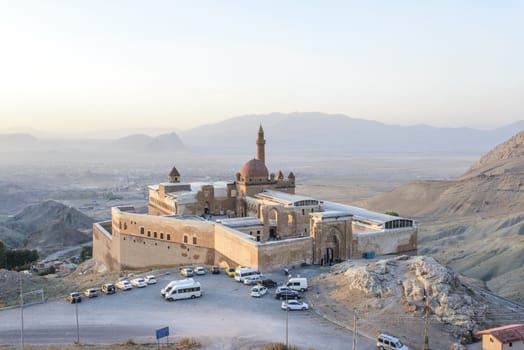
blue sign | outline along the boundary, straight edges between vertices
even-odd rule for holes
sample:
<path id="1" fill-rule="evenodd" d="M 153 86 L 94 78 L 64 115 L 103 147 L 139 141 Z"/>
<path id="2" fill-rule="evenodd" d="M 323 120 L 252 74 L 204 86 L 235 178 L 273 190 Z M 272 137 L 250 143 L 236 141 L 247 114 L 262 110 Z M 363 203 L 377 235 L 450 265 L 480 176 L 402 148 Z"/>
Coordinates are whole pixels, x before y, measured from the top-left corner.
<path id="1" fill-rule="evenodd" d="M 162 338 L 165 337 L 169 336 L 169 327 L 163 327 L 165 328 L 157 329 L 156 332 L 156 338 L 157 340 Z"/>

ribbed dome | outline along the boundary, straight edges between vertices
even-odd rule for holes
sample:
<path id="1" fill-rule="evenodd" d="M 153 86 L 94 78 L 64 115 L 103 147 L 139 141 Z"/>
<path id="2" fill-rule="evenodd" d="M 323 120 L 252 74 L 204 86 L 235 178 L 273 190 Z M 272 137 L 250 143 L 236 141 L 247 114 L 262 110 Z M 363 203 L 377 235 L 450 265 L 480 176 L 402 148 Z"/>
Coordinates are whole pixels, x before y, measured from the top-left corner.
<path id="1" fill-rule="evenodd" d="M 262 178 L 267 179 L 269 174 L 266 166 L 262 160 L 252 159 L 244 164 L 240 172 L 241 176 L 245 179 L 252 178 Z"/>

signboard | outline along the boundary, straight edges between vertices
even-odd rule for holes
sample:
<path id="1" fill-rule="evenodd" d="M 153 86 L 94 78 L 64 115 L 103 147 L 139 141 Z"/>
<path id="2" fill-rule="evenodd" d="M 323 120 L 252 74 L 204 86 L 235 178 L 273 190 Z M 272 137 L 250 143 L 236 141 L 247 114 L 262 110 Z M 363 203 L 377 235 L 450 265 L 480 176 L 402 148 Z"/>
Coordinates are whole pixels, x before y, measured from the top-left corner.
<path id="1" fill-rule="evenodd" d="M 169 336 L 169 327 L 163 327 L 165 328 L 157 329 L 156 332 L 156 338 L 157 340 L 162 338 L 165 337 Z"/>

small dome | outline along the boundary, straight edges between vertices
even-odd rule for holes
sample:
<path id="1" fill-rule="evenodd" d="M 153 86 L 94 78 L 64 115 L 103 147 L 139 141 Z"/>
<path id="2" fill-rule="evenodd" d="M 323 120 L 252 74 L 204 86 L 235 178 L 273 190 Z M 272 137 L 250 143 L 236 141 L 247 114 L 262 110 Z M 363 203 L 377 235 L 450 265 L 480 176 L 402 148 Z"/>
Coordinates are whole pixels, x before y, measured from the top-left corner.
<path id="1" fill-rule="evenodd" d="M 252 178 L 262 178 L 267 179 L 269 173 L 267 168 L 263 161 L 255 159 L 252 159 L 244 164 L 240 172 L 241 176 L 245 179 Z"/>

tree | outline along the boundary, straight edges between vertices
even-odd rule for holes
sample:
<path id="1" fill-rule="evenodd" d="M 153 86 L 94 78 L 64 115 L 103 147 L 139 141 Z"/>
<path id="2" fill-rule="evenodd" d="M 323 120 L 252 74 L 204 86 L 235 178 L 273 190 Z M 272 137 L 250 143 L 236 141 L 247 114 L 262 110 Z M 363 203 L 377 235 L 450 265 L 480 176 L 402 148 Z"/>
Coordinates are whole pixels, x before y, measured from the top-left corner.
<path id="1" fill-rule="evenodd" d="M 3 241 L 0 240 L 0 268 L 7 268 L 7 263 L 6 261 L 8 248 Z"/>
<path id="2" fill-rule="evenodd" d="M 91 258 L 92 256 L 92 247 L 90 246 L 86 246 L 82 248 L 80 255 L 80 262 L 82 262 L 86 260 Z"/>

